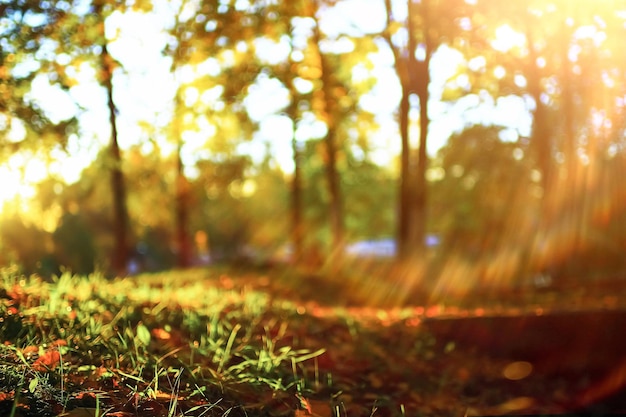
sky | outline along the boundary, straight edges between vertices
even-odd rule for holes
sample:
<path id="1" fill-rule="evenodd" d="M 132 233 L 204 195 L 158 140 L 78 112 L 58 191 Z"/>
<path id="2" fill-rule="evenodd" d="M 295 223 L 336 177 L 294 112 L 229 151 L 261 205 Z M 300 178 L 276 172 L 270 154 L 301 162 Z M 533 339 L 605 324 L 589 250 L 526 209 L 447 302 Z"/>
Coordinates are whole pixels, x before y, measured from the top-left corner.
<path id="1" fill-rule="evenodd" d="M 119 111 L 118 126 L 121 149 L 140 144 L 150 151 L 149 134 L 144 127 L 149 124 L 157 131 L 169 122 L 177 83 L 170 71 L 171 61 L 160 53 L 169 39 L 163 28 L 171 24 L 175 2 L 156 1 L 153 13 L 130 12 L 125 14 L 117 13 L 108 20 L 106 27 L 107 37 L 112 40 L 108 51 L 124 66 L 114 74 L 114 99 Z M 0 192 L 0 205 L 18 195 L 26 200 L 34 195 L 32 184 L 42 180 L 50 173 L 60 176 L 67 184 L 79 180 L 81 172 L 111 140 L 105 90 L 95 82 L 95 70 L 85 62 L 74 75 L 79 82 L 67 93 L 54 88 L 44 76 L 36 79 L 34 85 L 38 101 L 53 121 L 66 119 L 80 108 L 81 137 L 71 137 L 68 144 L 69 156 L 58 150 L 52 153 L 56 162 L 48 167 L 38 155 L 28 157 L 18 153 L 0 166 L 0 183 L 7 184 Z M 455 75 L 459 65 L 481 66 L 480 61 L 467 63 L 460 52 L 442 46 L 434 56 L 432 62 L 429 112 L 431 119 L 428 141 L 428 153 L 434 155 L 452 133 L 461 131 L 464 126 L 475 123 L 504 125 L 508 127 L 504 139 L 516 140 L 519 135 L 528 136 L 531 124 L 531 105 L 521 97 L 513 96 L 494 99 L 487 94 L 470 94 L 451 104 L 439 101 L 443 85 Z M 375 147 L 370 157 L 381 166 L 390 166 L 400 151 L 400 140 L 395 114 L 402 93 L 393 66 L 393 55 L 381 42 L 381 48 L 372 58 L 375 65 L 370 75 L 376 78 L 377 84 L 371 93 L 363 97 L 360 103 L 363 109 L 375 114 L 380 127 L 370 138 Z M 293 169 L 291 146 L 291 122 L 281 111 L 289 98 L 285 90 L 276 80 L 266 79 L 258 83 L 251 91 L 246 103 L 249 114 L 261 126 L 254 141 L 247 143 L 246 151 L 261 158 L 268 142 L 273 156 L 287 174 Z M 345 0 L 324 15 L 320 27 L 330 38 L 339 33 L 372 32 L 380 31 L 385 23 L 384 1 L 380 0 Z M 205 126 L 200 133 L 187 132 L 184 137 L 186 144 L 182 151 L 183 161 L 190 167 L 187 174 L 194 175 L 192 167 L 198 157 L 207 156 L 204 148 L 207 130 L 213 126 Z M 322 122 L 304 123 L 296 133 L 299 140 L 322 136 L 326 129 Z M 494 46 L 505 50 L 519 42 L 519 34 L 505 27 L 497 33 L 498 37 Z M 265 44 L 267 56 L 276 55 L 277 59 L 289 52 L 284 46 Z M 193 70 L 188 68 L 175 75 L 184 80 L 194 76 Z M 164 140 L 159 144 L 165 152 L 174 151 L 173 145 Z M 394 8 L 395 17 L 402 18 L 407 12 L 401 8 Z M 463 87 L 469 82 L 461 76 L 452 81 Z M 214 71 L 209 62 L 195 71 Z M 417 123 L 419 113 L 416 105 L 410 117 Z M 12 134 L 18 137 L 21 131 L 17 125 Z M 68 57 L 58 56 L 59 63 Z M 356 72 L 353 77 L 365 76 Z"/>

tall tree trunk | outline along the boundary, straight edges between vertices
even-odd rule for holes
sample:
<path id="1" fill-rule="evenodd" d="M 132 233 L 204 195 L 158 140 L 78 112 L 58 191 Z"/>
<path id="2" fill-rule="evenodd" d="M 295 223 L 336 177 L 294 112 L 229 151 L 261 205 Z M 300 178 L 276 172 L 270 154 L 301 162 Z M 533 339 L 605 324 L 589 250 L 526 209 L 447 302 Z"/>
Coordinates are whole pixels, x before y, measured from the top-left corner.
<path id="1" fill-rule="evenodd" d="M 303 193 L 302 162 L 302 153 L 296 135 L 299 114 L 298 107 L 298 97 L 301 95 L 295 87 L 294 82 L 296 75 L 292 69 L 297 65 L 290 53 L 289 64 L 289 70 L 285 72 L 285 83 L 288 87 L 290 93 L 291 99 L 290 103 L 286 110 L 288 116 L 292 123 L 292 135 L 291 142 L 293 157 L 294 170 L 290 186 L 291 198 L 291 226 L 292 262 L 296 264 L 303 262 L 304 252 L 304 228 Z M 289 33 L 293 33 L 294 29 L 291 19 L 286 19 L 289 26 Z"/>
<path id="2" fill-rule="evenodd" d="M 391 0 L 385 0 L 387 23 L 383 36 L 387 42 L 394 56 L 395 70 L 401 84 L 402 94 L 398 112 L 398 117 L 401 142 L 401 166 L 399 182 L 398 209 L 397 234 L 396 240 L 397 246 L 397 256 L 400 261 L 406 260 L 412 252 L 410 241 L 414 218 L 412 214 L 412 197 L 414 190 L 413 174 L 411 170 L 411 151 L 409 134 L 410 128 L 409 121 L 411 88 L 414 75 L 411 70 L 415 65 L 410 63 L 415 60 L 414 54 L 410 52 L 411 48 L 415 48 L 414 36 L 411 40 L 404 51 L 392 42 L 392 34 L 388 31 L 394 21 L 392 14 Z"/>
<path id="3" fill-rule="evenodd" d="M 184 166 L 181 157 L 182 139 L 179 139 L 176 160 L 177 167 L 176 171 L 177 175 L 176 180 L 176 236 L 178 252 L 178 256 L 177 263 L 178 267 L 184 268 L 190 266 L 192 257 L 190 240 L 188 231 L 189 205 L 190 187 L 189 182 L 184 173 Z"/>
<path id="4" fill-rule="evenodd" d="M 397 231 L 397 255 L 400 260 L 407 259 L 409 254 L 409 243 L 411 224 L 411 195 L 412 187 L 410 163 L 410 159 L 411 151 L 409 139 L 409 133 L 410 91 L 407 86 L 402 85 L 402 95 L 399 108 L 399 119 L 401 142 L 401 165 L 400 176 L 398 216 Z"/>
<path id="5" fill-rule="evenodd" d="M 291 234 L 293 249 L 293 260 L 296 264 L 302 261 L 303 253 L 303 215 L 302 192 L 302 172 L 301 161 L 302 159 L 301 152 L 298 146 L 298 142 L 295 136 L 295 125 L 296 121 L 295 114 L 291 114 L 294 126 L 292 142 L 294 169 L 291 185 Z M 296 107 L 292 105 L 291 107 Z"/>
<path id="6" fill-rule="evenodd" d="M 416 255 L 420 255 L 423 251 L 426 239 L 427 211 L 428 186 L 426 178 L 426 173 L 428 166 L 427 141 L 429 122 L 427 112 L 428 92 L 424 95 L 418 94 L 420 103 L 420 128 L 419 145 L 415 176 L 415 189 L 412 204 L 413 210 L 413 215 L 410 240 L 410 244 Z"/>
<path id="7" fill-rule="evenodd" d="M 334 127 L 329 130 L 325 140 L 327 154 L 326 171 L 327 180 L 330 194 L 330 205 L 329 210 L 332 235 L 333 239 L 332 244 L 332 252 L 333 256 L 339 256 L 342 252 L 344 241 L 343 214 L 340 186 L 340 182 L 336 158 L 337 154 L 336 131 Z"/>
<path id="8" fill-rule="evenodd" d="M 111 182 L 113 202 L 114 218 L 114 238 L 115 246 L 113 256 L 112 265 L 115 273 L 122 274 L 126 272 L 126 266 L 129 255 L 128 230 L 128 218 L 126 202 L 126 191 L 125 182 L 122 170 L 122 165 L 121 154 L 118 141 L 118 133 L 116 123 L 116 117 L 117 111 L 113 97 L 113 86 L 112 82 L 113 66 L 113 60 L 108 52 L 106 39 L 103 43 L 101 55 L 101 62 L 103 77 L 103 82 L 107 92 L 109 116 L 109 120 L 111 131 L 110 156 L 111 158 Z"/>
<path id="9" fill-rule="evenodd" d="M 426 235 L 427 213 L 427 188 L 426 173 L 428 166 L 427 141 L 429 127 L 428 102 L 430 98 L 428 88 L 430 84 L 430 61 L 433 51 L 433 47 L 430 37 L 428 23 L 430 19 L 429 12 L 429 0 L 422 0 L 419 10 L 415 10 L 416 6 L 412 0 L 408 0 L 409 17 L 408 21 L 410 54 L 409 68 L 412 75 L 411 80 L 414 85 L 413 89 L 417 93 L 420 107 L 420 123 L 419 146 L 415 177 L 415 191 L 412 202 L 413 210 L 413 215 L 410 239 L 410 244 L 415 254 L 419 255 L 423 252 Z M 419 61 L 414 57 L 417 46 L 415 39 L 416 28 L 411 17 L 418 13 L 422 16 L 422 26 L 421 30 L 423 37 L 424 59 Z"/>
<path id="10" fill-rule="evenodd" d="M 297 103 L 297 99 L 298 93 L 293 84 L 293 74 L 289 73 L 287 83 L 289 87 L 291 96 L 291 102 L 287 109 L 287 114 L 292 122 L 292 138 L 291 143 L 293 155 L 294 170 L 290 186 L 291 196 L 291 226 L 292 260 L 296 264 L 303 261 L 304 249 L 304 228 L 303 203 L 302 154 L 296 136 L 296 129 L 298 116 Z"/>
<path id="11" fill-rule="evenodd" d="M 182 138 L 181 118 L 178 112 L 183 105 L 179 89 L 175 94 L 174 101 L 175 108 L 174 119 L 172 123 L 172 136 L 177 142 L 176 165 L 175 194 L 175 232 L 176 246 L 178 251 L 177 258 L 177 266 L 183 268 L 190 266 L 192 261 L 192 247 L 188 227 L 189 220 L 190 192 L 190 186 L 189 181 L 184 172 L 184 165 L 181 157 L 181 153 L 184 142 Z M 180 25 L 179 18 L 180 12 L 184 6 L 184 2 L 181 2 L 175 25 L 178 45 L 174 51 L 170 71 L 174 78 L 175 84 L 180 88 L 180 82 L 176 74 L 179 67 L 184 62 L 182 55 L 181 44 L 183 36 L 180 32 Z"/>
<path id="12" fill-rule="evenodd" d="M 326 122 L 328 131 L 324 141 L 326 153 L 325 166 L 325 170 L 330 198 L 329 207 L 329 214 L 332 237 L 331 255 L 333 259 L 342 254 L 343 250 L 344 240 L 343 207 L 341 195 L 340 179 L 337 167 L 337 158 L 338 150 L 336 130 L 337 126 L 336 119 L 337 113 L 332 91 L 333 87 L 332 83 L 331 70 L 326 57 L 322 52 L 320 48 L 321 40 L 321 34 L 319 28 L 319 23 L 314 13 L 313 16 L 316 20 L 316 24 L 314 28 L 314 41 L 317 46 L 320 62 L 322 89 L 324 104 L 324 111 L 326 115 Z"/>

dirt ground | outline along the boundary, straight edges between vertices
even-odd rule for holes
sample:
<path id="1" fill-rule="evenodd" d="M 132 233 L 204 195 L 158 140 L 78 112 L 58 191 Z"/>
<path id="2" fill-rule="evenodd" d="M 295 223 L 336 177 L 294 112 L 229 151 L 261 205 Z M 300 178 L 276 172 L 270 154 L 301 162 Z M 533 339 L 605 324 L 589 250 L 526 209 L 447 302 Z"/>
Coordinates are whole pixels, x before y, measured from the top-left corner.
<path id="1" fill-rule="evenodd" d="M 298 294 L 307 307 L 305 314 L 322 318 L 320 322 L 307 325 L 307 345 L 326 347 L 327 353 L 319 359 L 319 372 L 333 373 L 333 388 L 321 389 L 315 397 L 320 400 L 318 415 L 329 415 L 327 398 L 331 397 L 331 407 L 345 408 L 346 415 L 370 415 L 374 409 L 377 415 L 525 415 L 573 413 L 591 413 L 598 415 L 626 412 L 626 351 L 623 347 L 626 340 L 626 281 L 616 279 L 585 286 L 575 285 L 537 289 L 532 287 L 507 291 L 477 293 L 456 304 L 409 307 L 410 313 L 361 307 L 350 308 L 349 312 L 355 320 L 365 324 L 359 334 L 351 335 L 345 324 L 336 321 L 333 308 L 316 304 L 314 294 Z M 324 334 L 323 340 L 316 340 L 315 334 Z"/>

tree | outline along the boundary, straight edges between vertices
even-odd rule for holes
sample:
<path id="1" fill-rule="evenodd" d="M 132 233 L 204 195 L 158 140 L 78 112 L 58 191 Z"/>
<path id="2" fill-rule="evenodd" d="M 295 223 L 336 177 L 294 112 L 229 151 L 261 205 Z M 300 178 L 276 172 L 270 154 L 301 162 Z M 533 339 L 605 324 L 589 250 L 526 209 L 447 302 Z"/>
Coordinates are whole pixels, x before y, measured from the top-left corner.
<path id="1" fill-rule="evenodd" d="M 19 1 L 0 3 L 0 35 L 2 39 L 0 46 L 0 131 L 5 133 L 0 139 L 0 157 L 5 158 L 19 151 L 34 152 L 66 145 L 67 137 L 76 130 L 76 119 L 74 114 L 58 113 L 53 117 L 43 108 L 32 90 L 33 81 L 46 76 L 51 80 L 56 81 L 61 93 L 66 92 L 70 85 L 66 77 L 59 73 L 60 64 L 55 60 L 50 58 L 49 49 L 51 44 L 57 43 L 61 35 L 54 30 L 63 24 L 69 18 L 62 1 L 44 2 Z M 24 131 L 24 135 L 9 134 L 12 130 L 21 126 Z"/>
<path id="2" fill-rule="evenodd" d="M 111 141 L 110 145 L 112 198 L 114 202 L 114 232 L 116 243 L 113 258 L 113 269 L 119 273 L 123 272 L 128 254 L 128 224 L 125 203 L 125 193 L 116 121 L 116 107 L 114 101 L 114 89 L 113 73 L 117 64 L 109 53 L 107 40 L 104 31 L 106 19 L 118 6 L 104 1 L 96 1 L 88 5 L 90 13 L 81 12 L 77 4 L 60 1 L 53 2 L 19 2 L 1 6 L 11 17 L 21 17 L 37 23 L 32 25 L 27 32 L 20 28 L 20 33 L 28 33 L 27 37 L 11 36 L 17 43 L 22 42 L 27 52 L 25 59 L 37 60 L 38 68 L 26 77 L 16 79 L 15 87 L 33 80 L 39 75 L 46 73 L 56 86 L 66 91 L 75 83 L 67 69 L 86 59 L 92 59 L 98 70 L 98 80 L 106 90 L 111 132 Z M 17 88 L 12 104 L 6 109 L 30 125 L 35 136 L 42 137 L 45 132 L 51 130 L 57 133 L 57 143 L 64 144 L 70 132 L 66 129 L 69 122 L 57 124 L 51 123 L 38 107 L 36 101 L 24 101 L 23 89 Z M 15 20 L 9 27 L 17 28 Z M 49 48 L 54 48 L 54 53 L 50 55 Z M 14 57 L 16 52 L 8 52 Z"/>
<path id="3" fill-rule="evenodd" d="M 402 94 L 398 112 L 401 141 L 401 162 L 398 210 L 398 225 L 397 238 L 398 254 L 401 259 L 407 258 L 409 253 L 410 232 L 412 228 L 411 203 L 412 186 L 410 164 L 411 150 L 409 140 L 409 124 L 410 96 L 413 83 L 412 79 L 415 75 L 416 60 L 415 53 L 416 48 L 413 28 L 413 24 L 406 28 L 409 32 L 409 39 L 406 45 L 396 44 L 392 39 L 398 29 L 393 15 L 391 0 L 385 0 L 387 19 L 386 28 L 383 35 L 393 53 L 395 61 L 395 67 L 402 89 Z M 410 16 L 406 22 L 414 22 Z"/>
<path id="4" fill-rule="evenodd" d="M 523 232 L 510 230 L 512 217 L 518 213 L 528 216 L 527 211 L 533 210 L 528 203 L 532 196 L 532 182 L 529 162 L 520 158 L 521 150 L 516 142 L 503 141 L 500 137 L 504 127 L 475 125 L 451 136 L 446 145 L 439 150 L 434 164 L 441 172 L 432 188 L 432 203 L 438 215 L 436 222 L 439 230 L 450 247 L 461 252 L 487 258 L 500 248 L 521 243 L 518 238 Z"/>
<path id="5" fill-rule="evenodd" d="M 101 34 L 102 40 L 100 59 L 101 71 L 101 80 L 107 92 L 107 104 L 109 111 L 109 122 L 111 130 L 110 155 L 111 161 L 111 186 L 113 201 L 113 216 L 115 243 L 115 248 L 112 261 L 113 270 L 120 275 L 126 272 L 126 267 L 129 256 L 128 217 L 126 202 L 126 189 L 124 177 L 122 170 L 122 161 L 118 138 L 117 121 L 117 110 L 114 101 L 113 78 L 114 62 L 108 51 L 106 36 L 103 31 Z M 95 9 L 96 16 L 101 16 L 103 12 L 102 4 L 96 4 Z"/>
<path id="6" fill-rule="evenodd" d="M 429 26 L 433 16 L 429 0 L 423 0 L 418 10 L 413 2 L 409 1 L 408 11 L 409 15 L 408 22 L 409 40 L 415 36 L 415 28 L 412 20 L 412 16 L 421 16 L 420 46 L 424 51 L 424 59 L 410 60 L 410 64 L 416 65 L 414 69 L 409 67 L 411 71 L 415 70 L 414 77 L 411 81 L 411 88 L 418 96 L 420 108 L 420 130 L 418 154 L 415 177 L 416 178 L 414 198 L 411 205 L 415 209 L 412 228 L 410 221 L 408 226 L 409 230 L 408 243 L 409 253 L 423 251 L 426 236 L 427 194 L 426 171 L 428 167 L 427 142 L 429 124 L 430 122 L 428 112 L 430 77 L 430 61 L 435 48 L 435 40 L 431 38 L 433 29 Z M 416 49 L 411 48 L 413 57 L 417 53 Z"/>
<path id="7" fill-rule="evenodd" d="M 286 4 L 279 6 L 278 14 L 282 16 L 286 33 L 278 33 L 275 38 L 289 38 L 292 51 L 288 57 L 287 62 L 272 66 L 272 71 L 290 92 L 290 103 L 285 110 L 293 125 L 292 147 L 294 167 L 291 183 L 292 231 L 292 242 L 294 246 L 294 259 L 301 260 L 304 255 L 304 236 L 305 224 L 303 202 L 304 179 L 303 172 L 303 153 L 306 146 L 296 137 L 297 127 L 303 115 L 314 113 L 315 117 L 324 122 L 327 129 L 324 142 L 325 167 L 326 171 L 325 180 L 328 191 L 328 215 L 331 231 L 331 253 L 337 255 L 342 253 L 342 248 L 345 238 L 343 205 L 341 193 L 340 178 L 337 165 L 337 155 L 339 151 L 337 141 L 337 133 L 342 115 L 336 101 L 342 98 L 335 93 L 343 88 L 337 80 L 335 69 L 328 54 L 324 52 L 322 44 L 327 41 L 319 26 L 319 8 L 324 2 L 315 1 Z M 308 82 L 312 87 L 308 90 L 296 87 L 298 82 Z"/>
<path id="8" fill-rule="evenodd" d="M 292 148 L 294 165 L 291 183 L 291 238 L 293 246 L 293 260 L 297 263 L 303 259 L 304 247 L 304 227 L 303 190 L 302 159 L 303 159 L 301 145 L 296 137 L 297 105 L 297 101 L 295 98 L 295 88 L 291 87 L 292 101 L 288 107 L 287 113 L 293 122 Z"/>
<path id="9" fill-rule="evenodd" d="M 322 52 L 321 44 L 325 41 L 319 27 L 318 9 L 322 2 L 316 1 L 311 2 L 286 2 L 267 6 L 265 11 L 267 18 L 259 22 L 261 38 L 273 42 L 288 39 L 291 49 L 286 59 L 275 63 L 269 62 L 259 63 L 282 83 L 289 92 L 290 100 L 284 111 L 292 122 L 293 130 L 291 145 L 293 154 L 294 170 L 291 180 L 291 238 L 294 252 L 293 259 L 297 262 L 304 258 L 304 236 L 305 224 L 303 202 L 304 179 L 302 172 L 302 160 L 303 146 L 295 135 L 303 114 L 314 114 L 316 118 L 323 120 L 327 128 L 325 139 L 326 182 L 329 196 L 328 209 L 332 239 L 331 252 L 339 255 L 344 239 L 343 215 L 339 175 L 337 165 L 337 134 L 339 114 L 335 102 L 337 98 L 335 92 L 338 88 L 333 69 L 327 54 Z M 308 91 L 297 88 L 296 84 L 305 80 L 316 87 Z"/>
<path id="10" fill-rule="evenodd" d="M 393 15 L 394 6 L 391 0 L 385 0 L 387 19 L 386 28 L 382 35 L 393 54 L 395 61 L 395 67 L 402 91 L 398 112 L 401 141 L 401 164 L 399 195 L 399 216 L 397 238 L 399 259 L 405 260 L 418 254 L 423 250 L 426 235 L 427 219 L 427 187 L 426 174 L 428 167 L 427 143 L 429 127 L 429 114 L 431 58 L 441 43 L 453 42 L 459 31 L 459 17 L 467 13 L 468 5 L 464 2 L 441 2 L 434 0 L 407 0 L 406 12 L 407 16 L 403 22 Z M 414 156 L 410 143 L 410 121 L 411 95 L 416 95 L 419 103 L 419 134 L 417 155 Z"/>
<path id="11" fill-rule="evenodd" d="M 290 195 L 290 236 L 292 247 L 291 261 L 297 264 L 302 262 L 305 257 L 305 208 L 303 204 L 304 181 L 303 170 L 303 144 L 297 137 L 297 127 L 305 110 L 304 108 L 310 101 L 311 92 L 301 92 L 296 85 L 306 71 L 308 65 L 307 54 L 307 41 L 306 36 L 296 22 L 304 17 L 307 5 L 303 2 L 280 2 L 274 5 L 269 5 L 267 14 L 279 16 L 279 24 L 269 19 L 262 22 L 265 27 L 261 30 L 264 38 L 276 43 L 283 39 L 289 39 L 290 51 L 286 60 L 275 63 L 271 62 L 263 63 L 271 72 L 285 87 L 289 93 L 289 102 L 285 109 L 286 116 L 290 119 L 292 125 L 291 146 L 293 158 L 293 172 L 289 183 Z M 285 30 L 276 30 L 283 27 Z"/>
<path id="12" fill-rule="evenodd" d="M 586 214 L 592 210 L 595 182 L 607 165 L 600 163 L 611 133 L 600 139 L 591 134 L 594 117 L 606 127 L 611 124 L 607 117 L 598 115 L 615 114 L 610 103 L 622 94 L 615 86 L 617 70 L 615 42 L 623 32 L 623 19 L 604 1 L 600 7 L 564 1 L 544 2 L 502 2 L 485 0 L 477 3 L 465 24 L 467 28 L 466 41 L 461 47 L 468 61 L 466 74 L 471 82 L 468 92 L 488 94 L 495 98 L 515 96 L 524 98 L 532 115 L 532 125 L 529 137 L 521 135 L 517 142 L 520 156 L 534 164 L 532 188 L 538 192 L 528 198 L 525 209 L 512 211 L 519 217 L 509 220 L 510 224 L 525 224 L 524 229 L 528 231 L 527 240 L 519 245 L 522 256 L 520 277 L 551 268 L 558 261 L 553 255 L 567 248 L 573 253 L 593 239 Z M 533 215 L 528 217 L 529 206 Z"/>
<path id="13" fill-rule="evenodd" d="M 197 4 L 181 3 L 174 22 L 169 31 L 173 40 L 163 52 L 172 59 L 171 69 L 177 86 L 171 124 L 167 134 L 176 145 L 175 218 L 179 266 L 189 266 L 191 259 L 191 182 L 184 172 L 188 169 L 212 166 L 211 162 L 219 163 L 236 155 L 235 148 L 252 137 L 256 125 L 247 115 L 243 104 L 248 88 L 253 85 L 261 73 L 254 51 L 254 41 L 262 17 L 255 13 L 261 5 L 243 7 L 213 0 L 206 0 Z M 191 136 L 202 137 L 206 144 L 197 148 L 201 157 L 183 159 L 183 153 L 189 155 L 189 146 L 184 139 Z M 183 72 L 196 72 L 201 66 L 213 68 L 208 73 L 189 80 L 179 76 Z M 200 178 L 209 180 L 214 177 L 200 172 Z M 194 12 L 184 16 L 180 12 L 184 9 Z M 200 97 L 214 96 L 209 102 Z"/>
<path id="14" fill-rule="evenodd" d="M 309 44 L 311 60 L 318 75 L 317 79 L 313 80 L 317 88 L 312 93 L 311 106 L 319 120 L 323 121 L 326 126 L 326 133 L 323 139 L 323 156 L 328 194 L 328 213 L 332 238 L 331 245 L 331 263 L 335 262 L 338 256 L 343 255 L 346 240 L 345 211 L 345 197 L 342 188 L 342 179 L 341 164 L 347 169 L 345 148 L 347 140 L 351 136 L 367 134 L 360 127 L 376 128 L 372 116 L 359 106 L 359 96 L 369 91 L 371 84 L 366 81 L 361 83 L 355 82 L 351 70 L 359 64 L 367 67 L 368 59 L 367 54 L 376 49 L 372 36 L 365 34 L 359 37 L 338 34 L 336 39 L 332 39 L 325 35 L 320 28 L 320 21 L 324 18 L 320 7 L 323 3 L 311 2 L 306 14 L 315 22 Z M 349 42 L 353 47 L 352 51 L 336 53 L 332 51 L 334 45 L 342 41 Z M 355 134 L 348 133 L 352 130 Z"/>
<path id="15" fill-rule="evenodd" d="M 324 140 L 325 148 L 325 163 L 326 177 L 329 193 L 329 215 L 332 234 L 331 256 L 336 256 L 342 254 L 345 237 L 343 207 L 340 184 L 340 179 L 337 167 L 338 146 L 337 141 L 337 124 L 338 111 L 336 107 L 337 98 L 334 92 L 340 90 L 342 86 L 337 86 L 333 79 L 333 73 L 327 55 L 322 52 L 322 36 L 317 15 L 317 9 L 314 5 L 310 15 L 315 21 L 312 43 L 316 46 L 319 57 L 320 80 L 321 86 L 318 99 L 323 103 L 322 116 L 327 128 L 327 132 Z M 313 100 L 317 99 L 314 94 Z"/>
<path id="16" fill-rule="evenodd" d="M 190 188 L 189 181 L 184 172 L 184 166 L 181 153 L 184 145 L 182 127 L 182 120 L 181 110 L 183 110 L 182 89 L 178 88 L 174 100 L 174 113 L 171 125 L 171 132 L 172 138 L 176 143 L 176 150 L 175 157 L 176 161 L 175 190 L 175 221 L 176 233 L 178 266 L 183 268 L 190 266 L 192 260 L 191 247 L 189 232 Z M 180 13 L 186 2 L 181 2 L 180 7 L 176 16 L 172 32 L 176 40 L 176 44 L 169 52 L 172 58 L 171 71 L 178 85 L 180 82 L 176 79 L 177 72 L 183 64 L 184 44 L 183 37 L 184 30 L 179 19 Z"/>

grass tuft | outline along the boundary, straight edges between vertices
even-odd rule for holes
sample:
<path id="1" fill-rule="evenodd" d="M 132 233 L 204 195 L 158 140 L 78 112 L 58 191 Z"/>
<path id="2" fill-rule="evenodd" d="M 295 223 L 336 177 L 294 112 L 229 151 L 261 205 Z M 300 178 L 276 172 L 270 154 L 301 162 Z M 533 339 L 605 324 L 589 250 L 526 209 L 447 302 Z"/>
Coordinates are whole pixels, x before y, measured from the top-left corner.
<path id="1" fill-rule="evenodd" d="M 266 294 L 244 288 L 239 290 L 218 288 L 219 277 L 213 277 L 213 283 L 208 283 L 206 277 L 193 279 L 188 272 L 109 280 L 100 275 L 78 276 L 67 272 L 49 281 L 33 276 L 18 275 L 14 270 L 1 270 L 0 275 L 0 337 L 5 343 L 0 346 L 0 393 L 7 393 L 12 402 L 11 415 L 37 404 L 42 405 L 48 415 L 57 415 L 73 408 L 87 406 L 98 409 L 97 415 L 104 410 L 144 412 L 158 408 L 162 415 L 173 416 L 241 413 L 240 404 L 250 393 L 240 388 L 245 385 L 254 390 L 273 392 L 288 392 L 303 388 L 297 368 L 324 352 L 294 348 L 288 344 L 287 320 L 296 313 L 271 304 Z"/>

